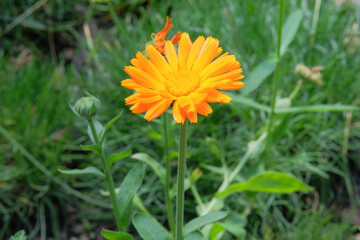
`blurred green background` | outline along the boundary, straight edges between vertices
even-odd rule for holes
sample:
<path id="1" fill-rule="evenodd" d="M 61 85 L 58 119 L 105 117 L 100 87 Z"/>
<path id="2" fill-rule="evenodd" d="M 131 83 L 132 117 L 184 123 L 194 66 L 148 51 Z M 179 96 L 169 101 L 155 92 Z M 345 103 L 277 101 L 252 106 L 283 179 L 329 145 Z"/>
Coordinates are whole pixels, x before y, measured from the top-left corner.
<path id="1" fill-rule="evenodd" d="M 130 146 L 134 152 L 146 152 L 156 159 L 162 159 L 161 121 L 146 122 L 141 116 L 132 114 L 124 104 L 124 98 L 130 95 L 131 91 L 120 86 L 120 82 L 126 78 L 124 68 L 138 51 L 143 51 L 153 33 L 162 30 L 167 16 L 173 18 L 174 29 L 169 33 L 188 32 L 193 40 L 200 35 L 218 38 L 223 49 L 235 55 L 244 68 L 245 81 L 264 79 L 245 99 L 257 102 L 244 103 L 244 98 L 235 98 L 229 105 L 213 104 L 214 112 L 208 117 L 199 117 L 199 123 L 190 125 L 188 169 L 199 167 L 204 173 L 196 185 L 203 199 L 208 200 L 221 184 L 221 176 L 213 169 L 222 165 L 211 152 L 208 138 L 220 141 L 229 165 L 236 163 L 246 151 L 247 144 L 261 135 L 268 121 L 268 113 L 255 104 L 271 105 L 273 69 L 261 63 L 275 56 L 279 13 L 278 1 L 239 1 L 235 0 L 213 1 L 198 0 L 176 1 L 135 0 L 129 1 L 113 0 L 111 10 L 106 0 L 2 0 L 0 6 L 0 239 L 5 239 L 23 228 L 31 239 L 103 239 L 98 235 L 103 227 L 112 228 L 114 224 L 108 199 L 100 194 L 99 189 L 105 188 L 100 180 L 88 177 L 72 178 L 61 176 L 56 170 L 86 167 L 97 162 L 94 156 L 81 150 L 80 144 L 87 144 L 86 123 L 75 116 L 69 108 L 69 103 L 85 95 L 85 90 L 100 98 L 103 106 L 97 120 L 105 122 L 124 110 L 123 116 L 115 125 L 109 137 L 110 150 L 121 150 Z M 269 194 L 239 194 L 226 199 L 226 207 L 238 216 L 243 235 L 236 237 L 226 232 L 222 239 L 360 239 L 359 187 L 360 157 L 360 111 L 328 111 L 324 108 L 290 113 L 278 114 L 270 155 L 255 157 L 248 162 L 241 174 L 243 179 L 265 169 L 291 173 L 315 188 L 316 192 L 285 195 Z M 292 0 L 285 1 L 284 22 L 293 11 L 301 10 L 302 14 L 297 31 L 281 60 L 279 99 L 288 104 L 289 96 L 299 84 L 300 76 L 293 71 L 299 62 L 311 67 L 323 65 L 321 86 L 304 80 L 297 94 L 291 101 L 292 106 L 328 104 L 360 105 L 360 6 L 358 1 L 320 1 Z M 166 216 L 162 188 L 155 174 L 148 167 L 145 182 L 138 193 L 145 205 L 158 220 L 166 225 Z M 136 160 L 129 159 L 116 165 L 114 172 L 115 182 L 119 183 Z M 186 192 L 186 222 L 196 215 L 192 193 Z M 171 150 L 176 152 L 177 126 L 173 123 Z M 231 96 L 240 95 L 242 89 Z M 290 29 L 297 24 L 291 22 Z"/>

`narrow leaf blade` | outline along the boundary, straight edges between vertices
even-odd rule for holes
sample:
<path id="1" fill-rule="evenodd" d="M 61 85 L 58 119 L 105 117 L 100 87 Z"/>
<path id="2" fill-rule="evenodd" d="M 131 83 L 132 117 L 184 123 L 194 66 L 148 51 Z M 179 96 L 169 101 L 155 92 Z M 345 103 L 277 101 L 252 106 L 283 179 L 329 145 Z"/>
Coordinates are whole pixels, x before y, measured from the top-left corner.
<path id="1" fill-rule="evenodd" d="M 237 183 L 230 186 L 224 191 L 216 195 L 219 197 L 223 197 L 235 192 L 252 191 L 272 193 L 290 193 L 300 191 L 312 191 L 312 188 L 301 181 L 286 173 L 268 171 L 268 172 L 261 173 L 250 178 L 247 182 L 243 183 Z"/>
<path id="2" fill-rule="evenodd" d="M 89 167 L 82 169 L 63 170 L 59 169 L 57 170 L 63 174 L 68 175 L 94 175 L 103 178 L 106 176 L 97 168 L 95 167 L 90 166 L 92 167 Z"/>
<path id="3" fill-rule="evenodd" d="M 287 17 L 287 18 L 283 27 L 281 39 L 280 53 L 281 57 L 286 51 L 288 47 L 293 40 L 299 27 L 303 17 L 303 11 L 299 9 L 294 11 Z"/>
<path id="4" fill-rule="evenodd" d="M 192 232 L 185 236 L 184 240 L 204 240 L 204 238 L 202 234 L 200 232 L 196 231 L 194 232 Z"/>
<path id="5" fill-rule="evenodd" d="M 133 238 L 130 234 L 121 232 L 117 232 L 105 229 L 102 229 L 101 234 L 102 236 L 108 240 L 133 240 Z"/>
<path id="6" fill-rule="evenodd" d="M 129 172 L 122 183 L 120 187 L 119 192 L 117 196 L 117 201 L 120 208 L 121 219 L 121 223 L 124 228 L 125 228 L 129 225 L 131 216 L 131 208 L 132 200 L 142 183 L 144 175 L 144 168 L 145 170 L 144 164 L 141 162 L 135 165 Z"/>
<path id="7" fill-rule="evenodd" d="M 131 149 L 127 149 L 127 150 L 120 153 L 114 154 L 110 156 L 109 157 L 107 161 L 108 166 L 110 166 L 115 162 L 122 159 L 126 158 L 131 155 L 132 151 Z"/>
<path id="8" fill-rule="evenodd" d="M 185 225 L 183 229 L 183 235 L 185 236 L 190 233 L 197 230 L 206 225 L 210 223 L 215 222 L 222 219 L 226 217 L 228 213 L 223 211 L 219 211 L 221 212 L 213 212 L 196 218 L 192 220 Z"/>
<path id="9" fill-rule="evenodd" d="M 280 108 L 276 108 L 275 111 L 277 113 L 292 113 L 311 112 L 322 112 L 341 111 L 353 111 L 360 110 L 360 108 L 356 106 L 351 105 L 331 104 L 333 105 L 327 104 L 318 104 L 320 105 L 302 106 L 297 106 Z"/>
<path id="10" fill-rule="evenodd" d="M 132 157 L 131 158 L 139 160 L 144 162 L 150 166 L 154 171 L 157 175 L 162 183 L 165 184 L 165 180 L 166 174 L 165 168 L 157 161 L 148 155 L 144 153 L 139 153 L 132 155 Z"/>
<path id="11" fill-rule="evenodd" d="M 142 213 L 135 213 L 133 219 L 133 223 L 137 231 L 142 238 L 144 240 L 168 240 L 168 238 L 166 232 L 163 227 L 156 222 L 150 217 Z"/>
<path id="12" fill-rule="evenodd" d="M 246 87 L 242 89 L 241 93 L 244 97 L 245 96 L 249 94 L 260 86 L 266 78 L 272 74 L 276 68 L 277 60 L 276 58 L 270 58 L 272 59 L 268 59 L 256 66 L 254 70 L 249 73 L 246 78 Z"/>

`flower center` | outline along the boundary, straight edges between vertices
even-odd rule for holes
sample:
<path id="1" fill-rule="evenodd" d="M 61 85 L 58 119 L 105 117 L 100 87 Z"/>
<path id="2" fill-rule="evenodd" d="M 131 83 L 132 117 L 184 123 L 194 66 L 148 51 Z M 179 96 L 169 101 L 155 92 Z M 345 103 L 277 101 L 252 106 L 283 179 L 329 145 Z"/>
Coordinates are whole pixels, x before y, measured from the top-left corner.
<path id="1" fill-rule="evenodd" d="M 180 71 L 176 71 L 178 72 L 173 72 L 168 79 L 166 83 L 166 86 L 168 90 L 172 95 L 177 97 L 186 96 L 195 91 L 199 86 L 199 74 L 194 72 Z"/>

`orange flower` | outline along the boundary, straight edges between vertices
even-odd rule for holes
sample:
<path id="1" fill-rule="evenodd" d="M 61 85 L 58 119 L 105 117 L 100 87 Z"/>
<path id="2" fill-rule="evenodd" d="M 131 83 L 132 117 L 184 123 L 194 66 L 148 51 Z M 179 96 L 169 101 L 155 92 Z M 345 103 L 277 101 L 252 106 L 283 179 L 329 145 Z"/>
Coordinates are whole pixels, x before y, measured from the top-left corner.
<path id="1" fill-rule="evenodd" d="M 125 67 L 125 71 L 130 77 L 130 79 L 123 80 L 121 84 L 124 88 L 134 89 L 136 93 L 125 99 L 127 105 L 134 105 L 130 108 L 133 113 L 139 113 L 146 112 L 145 119 L 150 121 L 158 117 L 162 114 L 173 104 L 172 110 L 174 119 L 178 123 L 184 123 L 187 117 L 191 123 L 197 123 L 197 113 L 206 116 L 212 112 L 209 102 L 229 103 L 232 98 L 217 90 L 234 90 L 244 87 L 244 83 L 238 80 L 244 78 L 240 64 L 233 55 L 226 53 L 217 58 L 223 50 L 219 46 L 219 41 L 211 37 L 205 38 L 201 36 L 193 43 L 187 33 L 183 33 L 180 40 L 177 53 L 173 44 L 170 40 L 165 43 L 165 58 L 151 44 L 146 47 L 146 51 L 150 59 L 149 61 L 142 53 L 138 52 L 135 58 L 131 60 L 132 66 Z"/>
<path id="2" fill-rule="evenodd" d="M 167 17 L 166 21 L 165 26 L 161 31 L 156 34 L 153 33 L 152 35 L 154 38 L 153 42 L 152 43 L 155 48 L 156 49 L 161 53 L 163 54 L 165 51 L 165 39 L 167 35 L 167 34 L 173 26 L 173 24 L 171 24 L 171 18 Z M 178 43 L 180 39 L 180 36 L 181 32 L 179 31 L 170 41 L 174 44 Z"/>

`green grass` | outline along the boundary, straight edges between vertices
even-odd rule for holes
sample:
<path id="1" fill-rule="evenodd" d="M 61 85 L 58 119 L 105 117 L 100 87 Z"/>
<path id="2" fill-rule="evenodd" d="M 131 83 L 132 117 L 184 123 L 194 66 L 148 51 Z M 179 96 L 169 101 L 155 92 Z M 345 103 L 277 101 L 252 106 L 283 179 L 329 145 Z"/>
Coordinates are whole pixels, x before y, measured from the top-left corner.
<path id="1" fill-rule="evenodd" d="M 136 52 L 143 50 L 152 33 L 161 30 L 168 14 L 173 18 L 174 28 L 171 32 L 188 31 L 193 40 L 199 35 L 212 36 L 219 39 L 224 50 L 236 55 L 243 67 L 245 77 L 261 63 L 275 54 L 277 39 L 278 6 L 277 1 L 261 2 L 227 0 L 222 2 L 210 1 L 177 1 L 173 3 L 165 1 L 149 1 L 142 4 L 134 3 L 134 7 L 121 8 L 117 24 L 101 28 L 101 17 L 106 15 L 98 10 L 101 5 L 93 6 L 100 28 L 91 28 L 95 49 L 89 49 L 80 25 L 62 32 L 76 40 L 76 59 L 85 60 L 83 64 L 76 64 L 53 66 L 50 57 L 41 58 L 37 53 L 36 44 L 26 41 L 24 46 L 30 46 L 34 59 L 25 65 L 17 65 L 7 53 L 9 44 L 0 53 L 0 125 L 30 153 L 39 162 L 55 176 L 67 182 L 74 188 L 96 199 L 107 200 L 99 195 L 98 188 L 106 188 L 99 181 L 87 178 L 64 178 L 55 169 L 83 167 L 96 162 L 95 158 L 81 151 L 78 144 L 85 144 L 85 122 L 77 119 L 68 106 L 70 100 L 83 96 L 85 89 L 103 101 L 99 121 L 106 122 L 124 108 L 124 115 L 115 125 L 109 137 L 109 149 L 118 151 L 128 146 L 132 147 L 134 153 L 145 152 L 157 159 L 162 159 L 161 130 L 161 121 L 154 121 L 149 124 L 140 116 L 131 114 L 123 99 L 132 92 L 121 87 L 120 82 L 127 77 L 123 69 Z M 359 125 L 350 128 L 348 154 L 342 156 L 346 112 L 306 112 L 278 114 L 275 119 L 276 126 L 270 154 L 254 157 L 249 160 L 239 177 L 246 178 L 263 169 L 290 172 L 313 186 L 318 193 L 321 206 L 339 206 L 331 211 L 325 211 L 321 207 L 317 211 L 313 194 L 301 194 L 282 196 L 267 194 L 244 194 L 231 196 L 226 201 L 232 212 L 246 219 L 247 239 L 350 239 L 353 230 L 350 224 L 335 216 L 351 202 L 355 202 L 355 183 L 358 172 L 360 131 Z M 302 9 L 304 16 L 297 33 L 280 63 L 280 96 L 284 98 L 290 95 L 300 77 L 294 74 L 295 64 L 302 62 L 310 66 L 323 65 L 324 86 L 316 86 L 305 82 L 292 102 L 292 106 L 327 104 L 352 104 L 359 98 L 360 80 L 360 49 L 351 54 L 344 42 L 346 31 L 355 22 L 360 22 L 355 12 L 360 8 L 346 4 L 338 6 L 331 1 L 323 1 L 315 34 L 310 34 L 314 7 L 312 2 L 285 1 L 284 20 L 293 10 Z M 86 226 L 85 231 L 94 235 L 98 226 L 104 222 L 109 226 L 113 225 L 109 211 L 89 204 L 71 194 L 31 163 L 23 153 L 4 135 L 0 135 L 1 169 L 0 184 L 0 208 L 1 238 L 5 238 L 23 228 L 31 238 L 42 235 L 58 237 L 63 228 L 71 234 L 71 227 L 64 228 L 65 221 Z M 234 166 L 246 151 L 248 142 L 257 138 L 266 128 L 269 116 L 267 112 L 233 101 L 229 105 L 213 104 L 214 113 L 206 117 L 200 117 L 198 124 L 189 126 L 189 169 L 200 167 L 204 174 L 195 185 L 204 199 L 208 201 L 220 185 L 222 176 L 206 169 L 208 165 L 220 167 L 221 163 L 210 153 L 207 136 L 218 140 L 223 148 L 228 166 Z M 163 192 L 158 179 L 148 167 L 145 181 L 139 193 L 145 205 L 160 222 L 166 224 L 166 218 Z M 269 76 L 256 90 L 246 96 L 259 103 L 270 106 L 273 76 Z M 192 219 L 195 215 L 193 195 L 188 191 L 185 196 L 185 221 Z M 116 165 L 114 175 L 118 184 L 134 161 L 130 160 Z M 178 126 L 172 122 L 172 139 L 170 143 L 171 151 L 177 151 Z M 357 122 L 360 116 L 359 111 L 354 111 L 351 122 Z M 71 214 L 65 210 L 67 205 L 75 206 L 77 211 Z M 235 239 L 231 235 L 225 234 L 223 239 Z"/>

